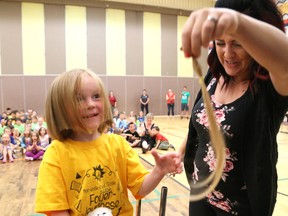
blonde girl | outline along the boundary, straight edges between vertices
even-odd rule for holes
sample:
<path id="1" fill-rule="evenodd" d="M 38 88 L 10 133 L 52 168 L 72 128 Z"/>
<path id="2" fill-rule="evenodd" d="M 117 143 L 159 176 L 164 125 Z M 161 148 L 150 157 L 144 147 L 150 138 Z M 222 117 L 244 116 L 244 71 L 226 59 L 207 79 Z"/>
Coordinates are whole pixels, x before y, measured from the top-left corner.
<path id="1" fill-rule="evenodd" d="M 133 208 L 128 198 L 128 189 L 138 199 L 150 193 L 167 173 L 179 173 L 183 170 L 181 160 L 178 154 L 174 153 L 161 156 L 156 152 L 152 152 L 156 162 L 156 166 L 150 173 L 141 165 L 137 153 L 128 145 L 123 137 L 113 134 L 102 133 L 112 122 L 110 105 L 105 88 L 100 78 L 93 71 L 82 69 L 75 69 L 61 74 L 51 83 L 46 102 L 46 115 L 49 134 L 53 140 L 50 146 L 46 151 L 40 167 L 36 195 L 36 211 L 51 215 L 65 216 L 72 215 L 85 215 L 101 206 L 112 210 L 113 215 L 133 215 Z"/>

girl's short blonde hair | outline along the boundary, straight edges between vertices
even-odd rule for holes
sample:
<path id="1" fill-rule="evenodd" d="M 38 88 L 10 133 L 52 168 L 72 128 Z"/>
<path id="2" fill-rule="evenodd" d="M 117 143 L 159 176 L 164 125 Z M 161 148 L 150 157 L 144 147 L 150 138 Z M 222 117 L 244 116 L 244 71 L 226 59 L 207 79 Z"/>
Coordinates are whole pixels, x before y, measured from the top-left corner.
<path id="1" fill-rule="evenodd" d="M 52 83 L 48 91 L 45 108 L 45 115 L 49 133 L 49 135 L 52 139 L 56 139 L 62 141 L 70 137 L 73 131 L 81 131 L 85 133 L 89 133 L 93 132 L 88 129 L 83 123 L 78 111 L 79 105 L 77 98 L 77 91 L 81 84 L 83 76 L 89 76 L 97 82 L 99 90 L 100 97 L 103 102 L 103 117 L 102 121 L 99 126 L 98 130 L 101 134 L 105 128 L 112 125 L 112 115 L 109 102 L 107 93 L 105 89 L 102 81 L 95 73 L 90 70 L 86 69 L 72 69 L 74 70 L 67 71 L 59 75 Z"/>

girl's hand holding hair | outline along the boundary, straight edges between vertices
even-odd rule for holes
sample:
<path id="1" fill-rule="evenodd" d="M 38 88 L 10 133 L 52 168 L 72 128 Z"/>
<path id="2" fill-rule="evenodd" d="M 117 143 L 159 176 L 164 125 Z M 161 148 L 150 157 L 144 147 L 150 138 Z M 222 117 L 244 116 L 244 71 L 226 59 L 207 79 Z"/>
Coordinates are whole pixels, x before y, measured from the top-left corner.
<path id="1" fill-rule="evenodd" d="M 200 57 L 201 47 L 208 47 L 210 41 L 221 38 L 223 35 L 228 34 L 232 35 L 238 31 L 239 25 L 240 13 L 230 9 L 218 8 L 205 8 L 191 13 L 183 29 L 182 36 L 182 50 L 184 51 L 185 57 Z"/>

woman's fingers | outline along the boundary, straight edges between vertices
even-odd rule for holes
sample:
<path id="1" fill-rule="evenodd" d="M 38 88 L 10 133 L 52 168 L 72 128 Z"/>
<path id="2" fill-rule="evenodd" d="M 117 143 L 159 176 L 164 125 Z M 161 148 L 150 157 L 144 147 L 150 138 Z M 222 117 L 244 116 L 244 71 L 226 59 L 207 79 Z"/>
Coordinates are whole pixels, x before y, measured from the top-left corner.
<path id="1" fill-rule="evenodd" d="M 184 26 L 182 34 L 182 49 L 184 53 L 185 57 L 199 57 L 201 53 L 201 47 L 207 48 L 211 40 L 219 39 L 225 34 L 231 34 L 235 33 L 238 28 L 238 21 L 237 12 L 227 9 L 211 8 L 207 9 L 198 10 L 192 13 L 191 14 Z"/>

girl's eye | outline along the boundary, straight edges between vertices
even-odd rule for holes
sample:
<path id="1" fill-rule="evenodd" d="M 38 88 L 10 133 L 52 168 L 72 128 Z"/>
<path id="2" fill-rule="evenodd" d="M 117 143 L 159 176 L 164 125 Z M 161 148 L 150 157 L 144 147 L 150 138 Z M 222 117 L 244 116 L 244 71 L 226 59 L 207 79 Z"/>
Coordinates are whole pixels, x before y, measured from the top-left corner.
<path id="1" fill-rule="evenodd" d="M 95 99 L 99 99 L 100 97 L 100 95 L 98 94 L 94 94 L 93 97 Z"/>
<path id="2" fill-rule="evenodd" d="M 242 47 L 241 44 L 235 43 L 234 46 L 237 47 Z"/>

